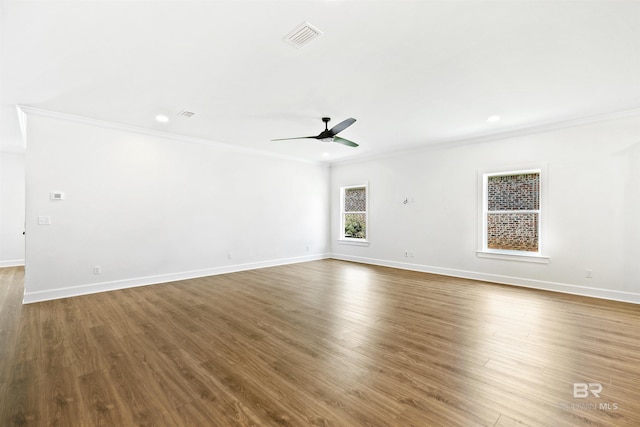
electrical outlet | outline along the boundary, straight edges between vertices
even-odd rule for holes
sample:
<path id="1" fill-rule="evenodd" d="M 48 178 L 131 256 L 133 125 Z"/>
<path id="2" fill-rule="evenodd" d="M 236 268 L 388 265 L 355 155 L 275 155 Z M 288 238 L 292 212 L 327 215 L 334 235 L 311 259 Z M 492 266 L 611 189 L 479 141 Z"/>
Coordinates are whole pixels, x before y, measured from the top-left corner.
<path id="1" fill-rule="evenodd" d="M 232 258 L 232 254 L 230 251 L 227 255 L 227 259 L 231 260 Z"/>
<path id="2" fill-rule="evenodd" d="M 101 273 L 101 267 L 99 266 L 94 266 L 93 269 L 93 274 L 96 275 L 100 275 Z"/>
<path id="3" fill-rule="evenodd" d="M 593 273 L 591 269 L 586 269 L 585 272 L 585 277 L 590 279 L 593 278 Z"/>

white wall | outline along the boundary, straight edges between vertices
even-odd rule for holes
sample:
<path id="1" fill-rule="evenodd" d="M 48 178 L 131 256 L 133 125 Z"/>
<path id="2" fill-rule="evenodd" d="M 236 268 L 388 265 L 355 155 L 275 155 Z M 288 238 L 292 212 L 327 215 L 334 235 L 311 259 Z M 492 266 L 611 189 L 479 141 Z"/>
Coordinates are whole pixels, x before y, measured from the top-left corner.
<path id="1" fill-rule="evenodd" d="M 47 299 L 272 265 L 322 258 L 328 255 L 329 205 L 329 167 L 238 151 L 218 145 L 177 140 L 115 128 L 97 126 L 93 123 L 30 114 L 27 123 L 27 236 L 25 302 Z M 53 201 L 48 197 L 51 191 L 65 192 L 65 201 Z M 38 216 L 51 216 L 51 225 L 38 225 Z M 93 266 L 101 266 L 101 275 L 93 275 Z"/>
<path id="2" fill-rule="evenodd" d="M 640 114 L 492 141 L 419 151 L 332 166 L 331 182 L 332 220 L 331 239 L 332 255 L 337 258 L 493 281 L 640 303 L 640 157 Z M 478 258 L 478 172 L 490 169 L 512 170 L 534 164 L 548 167 L 548 207 L 546 229 L 546 254 L 552 258 L 550 264 L 536 264 L 514 261 Z M 339 187 L 369 182 L 370 202 L 370 247 L 348 246 L 337 242 L 339 222 Z M 593 270 L 593 279 L 585 278 L 585 269 Z M 415 253 L 413 259 L 403 256 L 406 249 Z M 415 200 L 407 205 L 402 203 L 405 197 Z"/>
<path id="3" fill-rule="evenodd" d="M 239 151 L 219 145 L 194 143 L 42 115 L 28 116 L 27 176 L 27 253 L 26 302 L 326 257 L 328 253 L 337 258 L 621 300 L 640 303 L 640 127 L 640 114 L 480 143 L 435 148 L 326 167 Z M 512 169 L 536 164 L 548 167 L 548 198 L 546 254 L 552 259 L 548 265 L 478 258 L 478 173 L 483 170 Z M 370 247 L 363 247 L 338 244 L 339 186 L 370 183 Z M 50 191 L 65 191 L 65 201 L 49 201 Z M 38 225 L 38 216 L 51 216 L 52 225 Z M 584 278 L 585 269 L 593 270 L 593 279 Z M 94 265 L 102 267 L 101 275 L 93 275 Z M 414 253 L 414 258 L 404 258 L 406 249 Z M 406 196 L 413 202 L 402 203 Z"/>
<path id="4" fill-rule="evenodd" d="M 20 153 L 0 152 L 0 267 L 24 265 L 25 249 L 25 239 L 23 235 L 25 218 L 25 177 L 24 154 Z"/>

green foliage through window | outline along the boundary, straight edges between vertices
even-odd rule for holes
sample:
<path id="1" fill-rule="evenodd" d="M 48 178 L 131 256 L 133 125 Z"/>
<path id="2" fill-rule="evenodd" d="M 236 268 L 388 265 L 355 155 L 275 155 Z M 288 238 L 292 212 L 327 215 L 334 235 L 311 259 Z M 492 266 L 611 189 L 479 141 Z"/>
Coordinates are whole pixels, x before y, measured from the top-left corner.
<path id="1" fill-rule="evenodd" d="M 358 238 L 362 239 L 366 238 L 366 214 L 356 214 L 350 213 L 345 215 L 345 222 L 344 237 L 351 238 Z"/>

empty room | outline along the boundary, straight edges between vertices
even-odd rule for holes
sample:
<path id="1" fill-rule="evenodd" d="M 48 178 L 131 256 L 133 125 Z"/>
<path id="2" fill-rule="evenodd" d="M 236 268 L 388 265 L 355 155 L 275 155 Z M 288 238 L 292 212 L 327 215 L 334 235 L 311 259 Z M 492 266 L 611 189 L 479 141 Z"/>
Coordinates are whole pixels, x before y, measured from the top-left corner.
<path id="1" fill-rule="evenodd" d="M 640 426 L 640 1 L 555 1 L 305 0 L 289 1 L 0 0 L 0 426 Z"/>

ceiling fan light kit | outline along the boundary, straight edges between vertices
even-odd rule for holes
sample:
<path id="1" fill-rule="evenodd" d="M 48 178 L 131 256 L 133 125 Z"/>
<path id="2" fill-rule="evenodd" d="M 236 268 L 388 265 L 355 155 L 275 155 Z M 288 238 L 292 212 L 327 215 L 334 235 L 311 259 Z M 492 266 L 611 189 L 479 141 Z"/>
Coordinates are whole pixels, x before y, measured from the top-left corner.
<path id="1" fill-rule="evenodd" d="M 349 140 L 337 136 L 337 134 L 341 132 L 350 126 L 357 120 L 353 118 L 346 119 L 330 129 L 328 129 L 328 124 L 331 119 L 328 117 L 321 117 L 326 129 L 316 136 L 307 136 L 288 138 L 272 139 L 271 141 L 293 140 L 298 139 L 315 139 L 324 142 L 334 142 L 351 147 L 358 147 L 358 144 Z"/>

